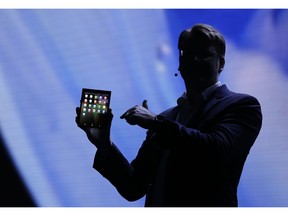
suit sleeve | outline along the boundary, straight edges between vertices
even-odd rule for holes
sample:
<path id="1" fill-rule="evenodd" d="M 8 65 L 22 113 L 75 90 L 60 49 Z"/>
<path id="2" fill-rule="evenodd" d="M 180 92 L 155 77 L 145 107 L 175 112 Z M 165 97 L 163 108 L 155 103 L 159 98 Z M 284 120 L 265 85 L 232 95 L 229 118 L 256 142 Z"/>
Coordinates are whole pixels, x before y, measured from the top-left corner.
<path id="1" fill-rule="evenodd" d="M 172 148 L 181 146 L 186 148 L 207 151 L 219 152 L 221 154 L 229 153 L 229 155 L 235 156 L 249 150 L 255 141 L 262 125 L 262 117 L 261 108 L 258 100 L 251 96 L 243 95 L 235 101 L 231 100 L 218 105 L 226 108 L 214 114 L 209 120 L 203 118 L 203 121 L 206 121 L 200 129 L 186 127 L 161 115 L 157 117 L 158 121 L 154 129 L 160 137 L 165 137 L 166 142 L 162 142 L 167 147 Z"/>
<path id="2" fill-rule="evenodd" d="M 147 135 L 146 139 L 139 150 L 136 158 L 130 163 L 127 160 L 116 146 L 113 144 L 110 149 L 104 152 L 99 150 L 97 150 L 94 160 L 93 168 L 97 170 L 100 174 L 108 180 L 126 200 L 130 201 L 134 201 L 139 199 L 143 197 L 147 192 L 149 185 L 151 174 L 153 171 L 153 164 L 155 157 L 155 149 L 151 140 L 149 135 Z"/>

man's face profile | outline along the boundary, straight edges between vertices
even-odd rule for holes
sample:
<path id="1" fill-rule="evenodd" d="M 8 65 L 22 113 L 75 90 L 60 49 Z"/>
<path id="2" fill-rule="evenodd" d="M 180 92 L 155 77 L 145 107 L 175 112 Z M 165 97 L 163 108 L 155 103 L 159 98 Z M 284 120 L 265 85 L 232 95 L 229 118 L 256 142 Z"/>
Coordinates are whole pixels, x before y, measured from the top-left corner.
<path id="1" fill-rule="evenodd" d="M 215 47 L 208 38 L 203 35 L 199 34 L 192 33 L 191 31 L 186 31 L 184 36 L 179 47 L 179 70 L 184 80 L 187 81 L 203 85 L 209 84 L 217 80 L 219 68 L 219 56 L 217 52 Z"/>

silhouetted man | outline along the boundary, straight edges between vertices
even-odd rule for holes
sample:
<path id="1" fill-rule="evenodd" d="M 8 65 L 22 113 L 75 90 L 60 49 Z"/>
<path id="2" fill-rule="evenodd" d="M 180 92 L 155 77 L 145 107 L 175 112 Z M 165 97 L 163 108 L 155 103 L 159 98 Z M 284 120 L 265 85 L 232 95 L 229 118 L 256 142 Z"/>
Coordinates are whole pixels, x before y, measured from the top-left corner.
<path id="1" fill-rule="evenodd" d="M 199 207 L 212 206 L 238 206 L 237 195 L 237 188 L 245 161 L 250 149 L 258 136 L 262 123 L 262 117 L 260 105 L 256 98 L 246 94 L 233 93 L 223 84 L 218 79 L 225 65 L 225 51 L 226 47 L 224 37 L 211 26 L 204 24 L 198 24 L 180 33 L 178 44 L 179 52 L 179 70 L 187 91 L 177 100 L 177 105 L 157 115 L 151 112 L 147 106 L 147 101 L 143 102 L 142 106 L 138 105 L 127 110 L 121 117 L 132 125 L 137 125 L 147 130 L 147 136 L 133 161 L 129 163 L 110 139 L 110 129 L 113 116 L 111 109 L 107 121 L 109 126 L 105 129 L 82 128 L 86 133 L 89 139 L 97 148 L 93 167 L 112 183 L 123 197 L 131 202 L 146 196 L 145 206 L 177 206 L 190 207 L 195 206 Z M 76 122 L 78 122 L 79 108 L 77 108 Z"/>

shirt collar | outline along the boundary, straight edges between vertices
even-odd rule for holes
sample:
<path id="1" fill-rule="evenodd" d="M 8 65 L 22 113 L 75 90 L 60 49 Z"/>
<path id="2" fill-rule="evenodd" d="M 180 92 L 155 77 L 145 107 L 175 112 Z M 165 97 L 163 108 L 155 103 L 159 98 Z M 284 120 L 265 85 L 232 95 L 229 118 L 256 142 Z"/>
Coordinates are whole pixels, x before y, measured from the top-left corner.
<path id="1" fill-rule="evenodd" d="M 204 100 L 208 100 L 207 99 L 218 87 L 222 86 L 222 83 L 219 81 L 217 82 L 203 91 L 201 94 Z M 183 104 L 185 100 L 186 102 L 187 98 L 187 96 L 185 91 L 179 99 L 178 97 L 177 104 L 179 105 Z"/>
<path id="2" fill-rule="evenodd" d="M 222 86 L 222 83 L 219 81 L 217 82 L 213 85 L 209 87 L 202 92 L 202 95 L 205 100 L 207 100 L 207 99 L 218 87 Z"/>

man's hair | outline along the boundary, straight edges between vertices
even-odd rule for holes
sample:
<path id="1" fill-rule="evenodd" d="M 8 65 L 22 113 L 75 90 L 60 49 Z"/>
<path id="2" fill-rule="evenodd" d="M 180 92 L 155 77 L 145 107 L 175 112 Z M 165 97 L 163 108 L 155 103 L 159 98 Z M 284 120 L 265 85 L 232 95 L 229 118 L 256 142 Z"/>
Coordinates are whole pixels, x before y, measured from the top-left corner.
<path id="1" fill-rule="evenodd" d="M 226 50 L 226 45 L 224 37 L 220 32 L 213 27 L 209 25 L 205 24 L 196 24 L 190 28 L 185 30 L 180 33 L 178 41 L 178 46 L 179 50 L 181 48 L 184 41 L 186 39 L 190 37 L 192 33 L 195 34 L 201 35 L 202 36 L 209 40 L 215 47 L 217 51 L 217 53 L 223 56 L 224 58 Z"/>

